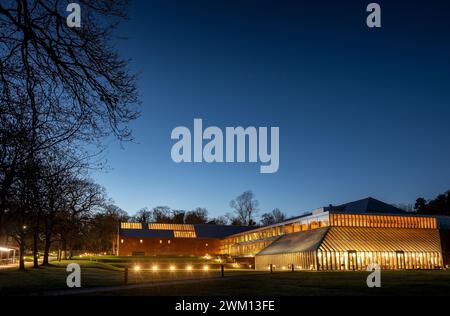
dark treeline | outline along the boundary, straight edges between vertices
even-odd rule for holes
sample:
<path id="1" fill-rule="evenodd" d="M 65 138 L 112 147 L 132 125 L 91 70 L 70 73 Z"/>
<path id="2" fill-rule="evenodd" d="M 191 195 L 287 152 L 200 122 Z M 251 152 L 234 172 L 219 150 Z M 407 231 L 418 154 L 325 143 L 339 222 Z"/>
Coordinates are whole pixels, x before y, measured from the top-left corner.
<path id="1" fill-rule="evenodd" d="M 159 206 L 152 209 L 144 208 L 140 210 L 133 216 L 128 219 L 133 222 L 148 223 L 152 222 L 159 223 L 186 224 L 203 224 L 224 225 L 247 226 L 257 226 L 256 217 L 259 203 L 252 191 L 246 191 L 230 202 L 231 211 L 222 216 L 210 218 L 207 209 L 199 207 L 191 211 L 178 210 L 165 206 Z M 263 226 L 275 224 L 286 220 L 286 215 L 277 208 L 271 212 L 262 214 L 260 224 Z"/>
<path id="2" fill-rule="evenodd" d="M 416 212 L 420 214 L 433 215 L 443 215 L 450 216 L 450 190 L 445 193 L 438 195 L 435 199 L 427 200 L 423 198 L 417 198 L 414 208 Z"/>

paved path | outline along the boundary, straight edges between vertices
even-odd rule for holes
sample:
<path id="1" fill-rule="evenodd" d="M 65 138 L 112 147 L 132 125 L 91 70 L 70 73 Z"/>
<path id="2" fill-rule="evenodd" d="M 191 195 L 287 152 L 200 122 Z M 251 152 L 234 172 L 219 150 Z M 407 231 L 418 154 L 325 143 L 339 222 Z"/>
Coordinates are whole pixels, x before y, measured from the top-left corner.
<path id="1" fill-rule="evenodd" d="M 267 273 L 255 273 L 257 274 L 245 275 L 236 275 L 226 276 L 225 278 L 219 277 L 204 278 L 196 279 L 174 280 L 157 281 L 149 283 L 126 285 L 103 287 L 81 288 L 68 289 L 34 293 L 30 296 L 62 296 L 79 295 L 99 293 L 112 292 L 126 290 L 149 288 L 164 286 L 177 285 L 194 284 L 213 281 L 224 280 L 232 278 L 243 277 L 245 278 L 255 276 L 267 275 Z"/>
<path id="2" fill-rule="evenodd" d="M 217 280 L 223 280 L 223 278 L 217 277 L 213 278 L 198 279 L 182 280 L 175 280 L 156 282 L 137 284 L 116 286 L 102 287 L 85 288 L 81 288 L 62 290 L 51 291 L 31 294 L 34 296 L 38 295 L 49 296 L 57 296 L 78 295 L 98 293 L 105 292 L 111 292 L 124 290 L 128 290 L 157 287 L 161 286 L 190 284 L 199 283 Z"/>

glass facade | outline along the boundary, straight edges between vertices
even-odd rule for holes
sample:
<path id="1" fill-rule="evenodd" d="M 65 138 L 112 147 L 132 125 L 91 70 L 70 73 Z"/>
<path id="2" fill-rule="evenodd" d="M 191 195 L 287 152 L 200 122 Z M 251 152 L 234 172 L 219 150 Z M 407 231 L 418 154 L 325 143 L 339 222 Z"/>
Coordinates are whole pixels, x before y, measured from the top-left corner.
<path id="1" fill-rule="evenodd" d="M 196 234 L 195 231 L 174 231 L 174 237 L 177 238 L 196 238 Z"/>
<path id="2" fill-rule="evenodd" d="M 437 229 L 437 222 L 435 218 L 431 217 L 404 216 L 386 215 L 339 214 L 331 213 L 330 216 L 330 226 L 362 227 L 381 228 L 407 228 L 430 229 Z"/>
<path id="3" fill-rule="evenodd" d="M 136 223 L 124 222 L 122 223 L 121 224 L 121 229 L 142 229 L 142 224 L 140 223 Z"/>
<path id="4" fill-rule="evenodd" d="M 275 241 L 280 237 L 284 235 L 302 231 L 307 231 L 330 226 L 329 225 L 329 213 L 320 213 L 322 214 L 310 215 L 297 219 L 253 230 L 249 232 L 238 234 L 224 239 L 222 243 L 221 253 L 229 255 L 233 257 L 252 257 Z"/>
<path id="5" fill-rule="evenodd" d="M 183 231 L 194 231 L 195 233 L 195 229 L 193 225 L 185 224 L 171 224 L 155 223 L 151 223 L 147 225 L 150 230 L 164 230 Z"/>

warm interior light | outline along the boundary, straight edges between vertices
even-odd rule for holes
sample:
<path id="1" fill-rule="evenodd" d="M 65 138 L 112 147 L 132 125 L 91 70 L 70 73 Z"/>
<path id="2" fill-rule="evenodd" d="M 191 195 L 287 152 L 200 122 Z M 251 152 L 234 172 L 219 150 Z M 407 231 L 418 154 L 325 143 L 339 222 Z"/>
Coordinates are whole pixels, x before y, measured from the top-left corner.
<path id="1" fill-rule="evenodd" d="M 3 252 L 7 252 L 11 250 L 11 249 L 6 248 L 2 247 L 0 247 L 0 251 Z"/>
<path id="2" fill-rule="evenodd" d="M 135 266 L 134 269 L 135 271 L 139 271 L 140 270 L 140 266 Z"/>
<path id="3" fill-rule="evenodd" d="M 209 267 L 205 265 L 203 268 L 205 271 L 209 270 Z"/>

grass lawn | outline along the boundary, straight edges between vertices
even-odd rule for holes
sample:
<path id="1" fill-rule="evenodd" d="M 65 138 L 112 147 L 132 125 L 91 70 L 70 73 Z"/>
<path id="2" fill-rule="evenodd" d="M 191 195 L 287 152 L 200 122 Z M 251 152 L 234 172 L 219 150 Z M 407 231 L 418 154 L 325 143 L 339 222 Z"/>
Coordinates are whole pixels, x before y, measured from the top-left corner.
<path id="1" fill-rule="evenodd" d="M 269 273 L 235 269 L 237 270 L 226 270 L 226 274 L 229 278 L 201 282 L 197 284 L 189 284 L 167 285 L 138 289 L 99 293 L 99 295 L 152 295 L 209 296 L 213 295 L 222 296 L 262 296 L 329 295 L 450 295 L 450 271 L 382 271 L 382 288 L 370 289 L 366 286 L 367 272 L 297 272 Z M 30 268 L 25 272 L 8 269 L 0 270 L 0 295 L 11 295 L 37 293 L 52 290 L 65 290 L 67 273 L 64 268 L 71 262 L 79 263 L 82 268 L 81 275 L 83 288 L 123 285 L 124 271 L 111 263 L 81 260 L 57 262 L 50 267 L 35 269 Z M 172 271 L 136 271 L 132 269 L 129 273 L 129 284 L 133 284 L 167 280 L 200 279 L 216 277 L 220 276 L 220 270 L 198 271 L 188 272 L 184 270 Z"/>
<path id="2" fill-rule="evenodd" d="M 66 283 L 66 279 L 69 273 L 65 271 L 68 263 L 78 263 L 81 267 L 81 282 L 83 288 L 122 285 L 124 284 L 124 269 L 116 266 L 115 264 L 84 260 L 73 260 L 69 261 L 53 262 L 50 267 L 41 267 L 38 269 L 28 268 L 24 273 L 15 269 L 8 269 L 0 270 L 0 295 L 31 294 L 53 290 L 62 290 L 67 289 Z M 198 271 L 193 271 L 189 272 L 181 268 L 186 264 L 179 264 L 180 269 L 175 271 L 159 270 L 155 272 L 148 270 L 151 266 L 143 262 L 138 262 L 143 269 L 139 271 L 129 270 L 128 284 L 157 282 L 165 280 L 198 279 L 216 277 L 220 276 L 220 269 L 215 269 L 211 264 L 209 271 L 203 271 L 201 266 L 191 265 Z M 228 270 L 226 275 L 249 274 L 255 274 L 254 270 L 245 270 L 233 269 L 232 271 Z M 167 265 L 160 265 L 161 269 Z"/>
<path id="3" fill-rule="evenodd" d="M 369 273 L 357 272 L 297 272 L 293 273 L 287 272 L 275 274 L 251 275 L 244 275 L 239 277 L 200 283 L 197 287 L 191 284 L 162 286 L 144 289 L 125 290 L 98 294 L 103 295 L 131 295 L 138 296 L 142 295 L 149 296 L 157 295 L 176 296 L 301 296 L 328 295 L 444 295 L 450 296 L 450 272 L 436 271 L 387 271 L 382 273 L 382 287 L 371 289 L 366 286 L 366 279 Z"/>
<path id="4" fill-rule="evenodd" d="M 13 269 L 6 269 L 0 270 L 0 295 L 4 295 L 25 294 L 50 290 L 67 288 L 66 283 L 66 279 L 68 275 L 66 271 L 66 266 L 72 262 L 79 263 L 82 268 L 82 286 L 90 287 L 95 286 L 107 286 L 120 284 L 123 280 L 123 274 L 122 270 L 107 264 L 93 262 L 75 261 L 64 261 L 57 263 L 53 263 L 51 267 L 42 267 L 38 269 L 29 268 L 24 272 Z"/>

